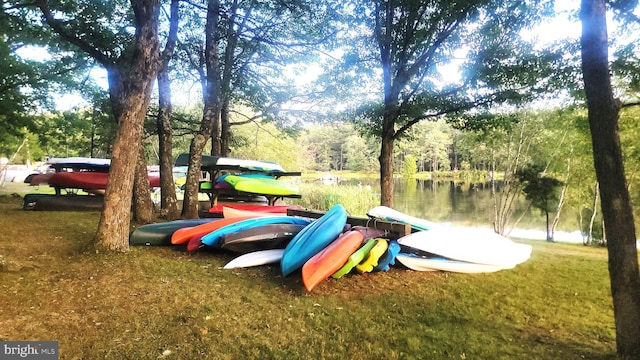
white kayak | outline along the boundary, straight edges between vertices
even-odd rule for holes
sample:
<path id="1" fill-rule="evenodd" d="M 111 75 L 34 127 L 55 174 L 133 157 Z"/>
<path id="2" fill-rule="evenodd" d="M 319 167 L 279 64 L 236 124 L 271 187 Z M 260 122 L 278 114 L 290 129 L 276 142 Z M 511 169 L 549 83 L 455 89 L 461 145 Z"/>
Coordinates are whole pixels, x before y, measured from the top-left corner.
<path id="1" fill-rule="evenodd" d="M 530 245 L 516 243 L 511 240 L 496 233 L 492 230 L 487 228 L 453 227 L 440 227 L 425 231 L 419 231 L 400 238 L 397 242 L 402 245 L 450 259 L 473 263 L 498 266 L 504 268 L 513 267 L 529 259 L 532 249 Z"/>
<path id="2" fill-rule="evenodd" d="M 274 263 L 276 263 L 280 261 L 284 252 L 284 249 L 272 249 L 266 250 L 257 251 L 245 254 L 238 257 L 234 259 L 225 265 L 224 269 L 242 268 L 247 267 L 259 266 Z"/>
<path id="3" fill-rule="evenodd" d="M 453 260 L 442 258 L 432 258 L 419 256 L 412 254 L 401 253 L 396 256 L 396 258 L 401 264 L 410 269 L 418 271 L 445 271 L 450 272 L 465 273 L 469 274 L 474 273 L 490 273 L 510 268 L 500 266 L 472 263 Z"/>
<path id="4" fill-rule="evenodd" d="M 405 224 L 410 224 L 414 230 L 429 230 L 435 228 L 439 226 L 438 224 L 430 221 L 412 216 L 390 208 L 385 206 L 378 206 L 369 210 L 366 214 L 370 217 L 394 222 L 399 222 Z"/>

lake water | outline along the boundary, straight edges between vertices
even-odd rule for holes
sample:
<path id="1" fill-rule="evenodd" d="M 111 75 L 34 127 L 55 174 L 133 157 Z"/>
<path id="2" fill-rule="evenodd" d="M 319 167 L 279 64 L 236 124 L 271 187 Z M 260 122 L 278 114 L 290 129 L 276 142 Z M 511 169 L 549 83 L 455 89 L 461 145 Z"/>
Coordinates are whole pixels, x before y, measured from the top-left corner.
<path id="1" fill-rule="evenodd" d="M 459 225 L 479 226 L 493 228 L 494 201 L 492 197 L 490 184 L 443 181 L 395 179 L 394 184 L 394 208 L 399 211 L 435 222 L 446 222 Z M 510 232 L 510 236 L 535 239 L 546 240 L 545 217 L 538 209 L 526 209 L 527 204 L 522 196 L 516 203 L 514 215 L 510 225 L 524 212 L 524 216 L 515 229 Z M 561 219 L 555 234 L 555 240 L 582 243 L 582 237 L 579 230 L 576 210 L 564 208 L 562 214 Z M 379 192 L 379 182 L 374 180 L 355 180 L 371 187 L 372 191 Z"/>

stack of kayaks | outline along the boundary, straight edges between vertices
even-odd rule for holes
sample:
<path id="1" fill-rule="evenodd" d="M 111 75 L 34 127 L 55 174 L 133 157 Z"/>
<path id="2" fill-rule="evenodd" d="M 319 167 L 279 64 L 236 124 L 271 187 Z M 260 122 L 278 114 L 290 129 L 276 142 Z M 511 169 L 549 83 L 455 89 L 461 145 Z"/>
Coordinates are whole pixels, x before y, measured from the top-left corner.
<path id="1" fill-rule="evenodd" d="M 510 269 L 529 259 L 532 249 L 530 245 L 516 243 L 488 229 L 457 227 L 442 227 L 424 231 L 419 231 L 398 239 L 399 244 L 405 247 L 406 251 L 397 257 L 402 264 L 414 270 L 438 270 L 467 273 L 493 272 L 505 269 Z"/>
<path id="2" fill-rule="evenodd" d="M 513 268 L 529 259 L 532 246 L 516 243 L 489 230 L 440 225 L 407 215 L 389 208 L 377 207 L 368 213 L 372 217 L 412 225 L 413 233 L 397 238 L 386 238 L 390 234 L 373 228 L 349 225 L 346 211 L 342 205 L 337 204 L 317 219 L 298 216 L 289 216 L 280 212 L 240 210 L 232 216 L 220 219 L 184 220 L 140 227 L 131 234 L 131 245 L 150 245 L 187 244 L 187 251 L 211 249 L 239 255 L 223 267 L 229 269 L 279 263 L 283 276 L 288 276 L 299 270 L 306 290 L 311 291 L 328 278 L 339 279 L 350 273 L 359 274 L 389 270 L 397 262 L 409 269 L 420 271 L 446 271 L 464 273 L 486 273 Z"/>

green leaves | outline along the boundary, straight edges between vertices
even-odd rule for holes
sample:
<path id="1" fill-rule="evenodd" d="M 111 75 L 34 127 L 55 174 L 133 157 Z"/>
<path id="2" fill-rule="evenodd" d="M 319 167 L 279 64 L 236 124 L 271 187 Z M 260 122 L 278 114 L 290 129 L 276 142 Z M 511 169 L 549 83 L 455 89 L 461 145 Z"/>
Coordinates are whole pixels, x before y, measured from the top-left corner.
<path id="1" fill-rule="evenodd" d="M 531 201 L 533 206 L 539 209 L 544 213 L 550 213 L 556 209 L 559 198 L 558 188 L 563 184 L 560 181 L 550 176 L 542 175 L 544 168 L 543 166 L 534 164 L 517 171 L 516 175 L 519 181 L 524 184 L 523 191 L 527 199 Z"/>

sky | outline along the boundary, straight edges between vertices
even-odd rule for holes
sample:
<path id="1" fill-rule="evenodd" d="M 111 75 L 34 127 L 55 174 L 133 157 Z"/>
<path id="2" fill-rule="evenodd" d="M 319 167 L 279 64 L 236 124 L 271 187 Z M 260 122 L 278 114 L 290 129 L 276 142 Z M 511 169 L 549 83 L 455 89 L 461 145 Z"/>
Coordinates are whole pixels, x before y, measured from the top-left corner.
<path id="1" fill-rule="evenodd" d="M 567 39 L 579 39 L 581 31 L 581 25 L 577 18 L 577 14 L 579 7 L 579 1 L 555 1 L 556 17 L 534 28 L 522 32 L 522 36 L 538 42 L 541 47 L 550 43 Z M 173 91 L 176 105 L 187 105 L 191 103 L 201 101 L 201 92 L 197 84 L 175 84 Z M 323 72 L 319 64 L 311 64 L 307 67 L 292 69 L 288 76 L 294 77 L 296 85 L 302 86 L 316 79 Z M 54 94 L 57 110 L 62 111 L 69 110 L 75 107 L 88 105 L 78 94 Z M 32 59 L 46 59 L 50 57 L 46 50 L 30 47 L 26 47 L 17 52 L 21 57 Z M 459 64 L 453 63 L 438 67 L 444 79 L 455 81 L 460 79 L 458 68 Z M 92 71 L 91 75 L 95 81 L 106 89 L 108 88 L 107 75 L 104 69 L 96 67 Z M 455 55 L 461 58 L 466 57 L 466 52 L 462 49 Z M 610 18 L 609 24 L 613 24 Z"/>

